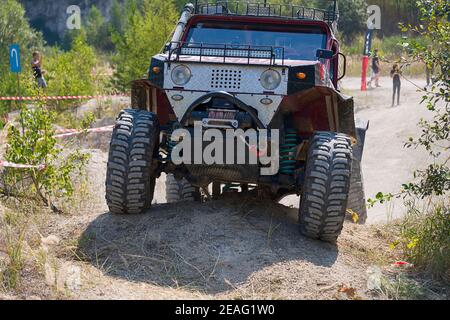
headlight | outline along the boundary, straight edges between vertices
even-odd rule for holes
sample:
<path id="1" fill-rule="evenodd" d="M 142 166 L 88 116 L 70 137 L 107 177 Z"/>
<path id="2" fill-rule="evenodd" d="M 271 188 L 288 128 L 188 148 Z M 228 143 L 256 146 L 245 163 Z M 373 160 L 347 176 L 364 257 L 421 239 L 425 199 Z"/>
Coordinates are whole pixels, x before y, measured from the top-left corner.
<path id="1" fill-rule="evenodd" d="M 192 75 L 190 69 L 187 67 L 183 65 L 179 65 L 172 70 L 171 76 L 173 83 L 180 86 L 184 85 L 189 82 L 190 79 Z"/>
<path id="2" fill-rule="evenodd" d="M 277 71 L 270 69 L 268 69 L 262 73 L 260 78 L 260 82 L 263 87 L 268 90 L 273 90 L 277 88 L 280 85 L 281 81 L 281 75 Z"/>

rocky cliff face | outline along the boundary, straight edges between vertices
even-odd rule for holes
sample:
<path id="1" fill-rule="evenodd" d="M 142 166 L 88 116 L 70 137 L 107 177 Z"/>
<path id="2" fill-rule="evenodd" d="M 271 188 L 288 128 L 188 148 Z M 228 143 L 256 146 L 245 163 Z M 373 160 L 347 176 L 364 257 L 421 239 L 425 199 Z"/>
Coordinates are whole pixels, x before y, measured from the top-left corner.
<path id="1" fill-rule="evenodd" d="M 66 22 L 70 15 L 67 12 L 67 8 L 71 5 L 78 5 L 81 10 L 81 15 L 82 21 L 86 18 L 90 7 L 94 5 L 101 11 L 108 21 L 110 15 L 110 11 L 112 4 L 112 0 L 18 0 L 25 6 L 26 13 L 31 25 L 36 29 L 44 33 L 44 37 L 49 44 L 52 44 L 61 40 L 67 30 L 66 26 Z"/>

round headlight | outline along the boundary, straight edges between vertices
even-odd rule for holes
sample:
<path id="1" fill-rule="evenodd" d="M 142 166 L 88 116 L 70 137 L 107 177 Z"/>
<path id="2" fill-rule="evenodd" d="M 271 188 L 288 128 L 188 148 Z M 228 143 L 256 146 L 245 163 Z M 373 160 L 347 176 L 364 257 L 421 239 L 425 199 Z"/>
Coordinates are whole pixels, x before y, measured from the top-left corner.
<path id="1" fill-rule="evenodd" d="M 171 77 L 174 84 L 179 85 L 184 85 L 189 82 L 190 79 L 192 75 L 190 69 L 187 67 L 183 65 L 179 65 L 172 70 Z"/>
<path id="2" fill-rule="evenodd" d="M 281 77 L 280 73 L 272 69 L 268 69 L 262 73 L 260 78 L 260 82 L 263 87 L 268 90 L 273 90 L 277 88 L 280 85 L 281 81 Z"/>

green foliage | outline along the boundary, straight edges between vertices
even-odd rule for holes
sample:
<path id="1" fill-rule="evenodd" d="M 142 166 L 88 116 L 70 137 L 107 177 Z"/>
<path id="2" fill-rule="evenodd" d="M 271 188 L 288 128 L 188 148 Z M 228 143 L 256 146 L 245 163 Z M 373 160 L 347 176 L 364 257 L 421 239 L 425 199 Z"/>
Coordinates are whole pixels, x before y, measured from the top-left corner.
<path id="1" fill-rule="evenodd" d="M 6 178 L 6 185 L 13 186 L 20 186 L 22 187 L 12 191 L 20 196 L 29 196 L 29 188 L 47 205 L 55 209 L 52 199 L 71 196 L 73 192 L 73 176 L 76 172 L 80 172 L 88 160 L 88 156 L 77 151 L 61 156 L 63 148 L 59 145 L 54 137 L 55 133 L 53 127 L 57 113 L 48 110 L 41 103 L 33 109 L 23 108 L 20 113 L 20 122 L 23 126 L 21 128 L 13 125 L 9 127 L 5 157 L 6 160 L 14 163 L 42 166 L 40 169 L 33 169 L 27 170 L 27 179 L 22 170 L 8 170 Z M 22 183 L 28 179 L 31 180 L 31 184 Z M 12 190 L 7 190 L 7 194 Z"/>
<path id="2" fill-rule="evenodd" d="M 114 48 L 111 38 L 110 33 L 110 24 L 106 23 L 105 19 L 100 11 L 94 6 L 92 6 L 89 11 L 89 12 L 85 26 L 87 39 L 88 44 L 94 47 L 99 50 L 104 51 L 112 51 Z"/>
<path id="3" fill-rule="evenodd" d="M 113 0 L 111 10 L 110 31 L 113 33 L 121 35 L 123 34 L 123 32 L 125 21 L 125 17 L 123 13 L 123 8 L 119 3 L 117 0 Z"/>
<path id="4" fill-rule="evenodd" d="M 0 61 L 2 62 L 0 65 L 0 96 L 18 96 L 17 81 L 17 76 L 9 72 L 9 46 L 14 43 L 18 43 L 21 48 L 21 61 L 23 74 L 31 74 L 31 66 L 29 62 L 33 51 L 42 49 L 44 44 L 42 35 L 31 28 L 25 16 L 25 9 L 15 0 L 4 0 L 0 2 Z M 16 107 L 16 103 L 2 101 L 0 104 L 0 117 L 5 113 Z M 28 86 L 22 86 L 22 93 L 26 94 L 30 92 Z"/>
<path id="5" fill-rule="evenodd" d="M 172 1 L 156 0 L 145 0 L 142 4 L 142 9 L 140 9 L 135 1 L 129 0 L 126 9 L 126 24 L 124 28 L 123 35 L 115 34 L 113 40 L 117 49 L 117 53 L 113 60 L 117 67 L 115 71 L 115 84 L 120 88 L 124 90 L 130 86 L 131 81 L 143 77 L 148 70 L 150 58 L 162 48 L 176 23 L 178 15 Z"/>
<path id="6" fill-rule="evenodd" d="M 341 36 L 345 43 L 349 43 L 354 40 L 357 35 L 363 33 L 367 28 L 366 24 L 368 15 L 367 14 L 367 8 L 368 6 L 366 0 L 340 0 L 339 3 L 340 18 L 339 19 L 338 26 Z"/>
<path id="7" fill-rule="evenodd" d="M 431 89 L 425 92 L 422 102 L 433 114 L 433 121 L 421 120 L 419 126 L 422 130 L 419 139 L 410 138 L 406 145 L 408 147 L 425 148 L 434 160 L 425 170 L 419 170 L 415 172 L 416 182 L 405 185 L 405 191 L 411 194 L 425 197 L 433 194 L 442 195 L 450 191 L 450 169 L 448 165 L 450 158 L 449 154 L 450 146 L 450 57 L 450 13 L 450 7 L 446 0 L 437 0 L 433 2 L 423 0 L 416 2 L 421 14 L 420 19 L 422 23 L 418 26 L 402 26 L 403 30 L 409 30 L 429 40 L 430 45 L 426 46 L 415 40 L 402 44 L 409 49 L 411 58 L 423 60 L 429 68 L 440 67 L 435 77 L 436 82 Z"/>
<path id="8" fill-rule="evenodd" d="M 428 214 L 425 214 L 416 208 L 413 203 L 409 203 L 409 214 L 399 223 L 400 235 L 399 240 L 392 245 L 400 248 L 408 260 L 419 268 L 425 271 L 435 277 L 450 281 L 450 213 L 448 204 L 443 203 L 433 206 Z"/>
<path id="9" fill-rule="evenodd" d="M 97 87 L 96 76 L 93 72 L 97 62 L 94 51 L 86 42 L 81 34 L 73 40 L 72 49 L 66 52 L 62 52 L 56 48 L 50 49 L 47 54 L 44 67 L 48 84 L 47 93 L 50 95 L 88 95 L 96 93 L 100 89 Z"/>

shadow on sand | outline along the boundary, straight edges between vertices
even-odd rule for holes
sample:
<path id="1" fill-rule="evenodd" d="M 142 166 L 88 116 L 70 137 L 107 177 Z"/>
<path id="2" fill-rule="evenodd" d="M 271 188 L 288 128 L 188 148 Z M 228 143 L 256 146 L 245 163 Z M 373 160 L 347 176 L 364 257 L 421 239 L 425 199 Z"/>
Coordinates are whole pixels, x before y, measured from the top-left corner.
<path id="1" fill-rule="evenodd" d="M 233 285 L 245 282 L 252 274 L 265 268 L 281 262 L 300 261 L 324 267 L 331 267 L 337 259 L 338 251 L 336 246 L 307 239 L 299 234 L 297 223 L 297 209 L 292 209 L 270 202 L 252 199 L 241 195 L 230 195 L 218 200 L 205 203 L 184 203 L 155 205 L 144 215 L 115 215 L 107 213 L 101 215 L 91 222 L 79 241 L 78 253 L 95 266 L 102 269 L 106 274 L 132 281 L 151 283 L 161 286 L 186 287 L 212 294 L 227 291 Z"/>

